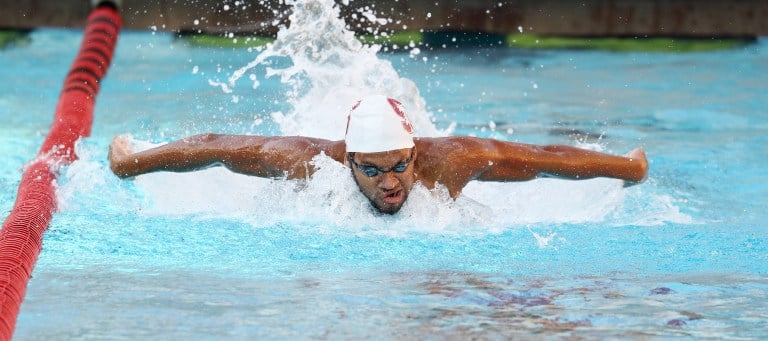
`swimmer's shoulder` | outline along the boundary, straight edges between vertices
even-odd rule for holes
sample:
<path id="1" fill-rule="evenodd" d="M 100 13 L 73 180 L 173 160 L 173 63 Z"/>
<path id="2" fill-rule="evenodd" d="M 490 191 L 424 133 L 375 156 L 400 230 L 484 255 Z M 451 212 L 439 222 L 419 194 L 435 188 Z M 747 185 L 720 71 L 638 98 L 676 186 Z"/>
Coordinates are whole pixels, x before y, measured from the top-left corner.
<path id="1" fill-rule="evenodd" d="M 323 153 L 338 161 L 344 160 L 345 146 L 343 141 L 333 140 L 329 140 L 320 138 L 301 136 L 284 136 L 276 138 L 270 139 L 270 141 L 264 144 L 262 148 L 274 151 L 274 152 L 292 154 L 298 156 L 302 154 L 303 158 L 310 159 L 318 154 Z"/>
<path id="2" fill-rule="evenodd" d="M 345 158 L 346 146 L 344 141 L 336 140 L 330 140 L 318 138 L 310 138 L 313 147 L 316 148 L 315 154 L 323 153 L 335 160 L 343 163 L 343 161 Z"/>
<path id="3" fill-rule="evenodd" d="M 493 149 L 494 140 L 468 136 L 449 136 L 447 137 L 423 137 L 414 139 L 417 148 L 418 154 L 417 158 L 423 167 L 434 167 L 443 166 L 447 163 L 452 163 L 461 162 L 481 156 L 486 152 Z"/>
<path id="4" fill-rule="evenodd" d="M 414 140 L 418 155 L 417 160 L 423 165 L 429 167 L 439 164 L 456 151 L 462 149 L 463 143 L 460 138 L 454 137 L 416 137 Z"/>
<path id="5" fill-rule="evenodd" d="M 414 138 L 414 142 L 418 150 L 423 151 L 430 154 L 434 152 L 439 153 L 444 153 L 449 151 L 471 147 L 482 143 L 483 139 L 467 136 L 448 136 L 446 137 L 420 137 Z"/>

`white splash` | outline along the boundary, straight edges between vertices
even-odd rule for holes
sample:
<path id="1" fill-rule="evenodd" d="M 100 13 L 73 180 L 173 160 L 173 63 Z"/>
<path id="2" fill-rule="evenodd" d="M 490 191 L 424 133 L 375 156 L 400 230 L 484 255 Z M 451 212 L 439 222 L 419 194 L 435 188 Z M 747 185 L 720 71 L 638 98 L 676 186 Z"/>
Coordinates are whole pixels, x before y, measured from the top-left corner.
<path id="1" fill-rule="evenodd" d="M 531 234 L 533 235 L 536 240 L 537 244 L 540 249 L 546 248 L 552 241 L 556 236 L 558 234 L 553 232 L 545 236 L 543 236 L 535 232 L 529 227 L 528 229 Z"/>
<path id="2" fill-rule="evenodd" d="M 292 13 L 289 18 L 290 25 L 279 30 L 276 40 L 265 48 L 253 61 L 233 73 L 226 83 L 210 81 L 226 92 L 232 92 L 238 80 L 257 66 L 267 66 L 266 77 L 279 77 L 282 83 L 291 88 L 284 98 L 293 108 L 289 113 L 275 112 L 271 116 L 278 124 L 283 135 L 300 135 L 342 140 L 346 121 L 346 116 L 352 105 L 360 98 L 370 94 L 382 94 L 398 99 L 406 108 L 417 135 L 422 136 L 437 136 L 446 135 L 451 131 L 439 131 L 432 123 L 432 114 L 426 110 L 426 104 L 413 80 L 400 77 L 390 62 L 377 57 L 380 45 L 363 45 L 346 27 L 346 23 L 340 18 L 340 10 L 333 0 L 298 0 L 285 2 L 292 5 Z M 367 11 L 366 16 L 372 21 L 373 12 Z M 257 79 L 249 90 L 259 87 Z M 290 63 L 277 61 L 290 57 Z"/>

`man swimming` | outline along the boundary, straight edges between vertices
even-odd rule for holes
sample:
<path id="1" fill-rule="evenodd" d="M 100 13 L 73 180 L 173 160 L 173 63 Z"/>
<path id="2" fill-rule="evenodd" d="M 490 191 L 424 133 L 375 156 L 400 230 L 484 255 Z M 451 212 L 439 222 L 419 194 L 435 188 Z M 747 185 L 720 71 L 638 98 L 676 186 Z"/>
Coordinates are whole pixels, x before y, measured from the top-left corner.
<path id="1" fill-rule="evenodd" d="M 645 152 L 639 147 L 623 157 L 562 145 L 540 146 L 464 136 L 413 138 L 413 129 L 401 104 L 393 99 L 378 95 L 364 98 L 354 105 L 348 116 L 345 139 L 340 141 L 298 136 L 262 136 L 203 134 L 190 137 L 133 154 L 127 138 L 117 136 L 110 145 L 109 156 L 111 170 L 119 177 L 126 178 L 157 171 L 186 172 L 221 165 L 234 172 L 265 178 L 296 179 L 308 179 L 315 171 L 311 159 L 321 153 L 350 167 L 351 173 L 360 190 L 380 212 L 394 214 L 400 210 L 415 183 L 420 183 L 430 190 L 441 184 L 455 200 L 468 182 L 475 180 L 503 182 L 531 180 L 545 175 L 571 179 L 585 179 L 597 177 L 607 177 L 621 179 L 630 184 L 642 182 L 646 178 L 648 167 Z"/>

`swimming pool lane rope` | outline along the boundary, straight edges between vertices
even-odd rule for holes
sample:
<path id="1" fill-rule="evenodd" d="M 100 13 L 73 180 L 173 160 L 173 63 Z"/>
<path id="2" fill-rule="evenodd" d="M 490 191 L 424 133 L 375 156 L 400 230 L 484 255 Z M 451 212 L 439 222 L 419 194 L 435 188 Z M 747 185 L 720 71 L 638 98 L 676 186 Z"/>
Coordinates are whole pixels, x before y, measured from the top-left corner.
<path id="1" fill-rule="evenodd" d="M 20 307 L 34 266 L 42 247 L 42 239 L 56 206 L 54 183 L 58 168 L 75 160 L 74 144 L 80 138 L 90 135 L 93 118 L 93 110 L 100 83 L 110 64 L 122 22 L 117 9 L 110 5 L 102 5 L 93 9 L 88 17 L 81 47 L 67 75 L 56 107 L 52 126 L 36 158 L 27 165 L 21 179 L 15 204 L 0 231 L 0 340 L 8 340 L 12 337 Z"/>

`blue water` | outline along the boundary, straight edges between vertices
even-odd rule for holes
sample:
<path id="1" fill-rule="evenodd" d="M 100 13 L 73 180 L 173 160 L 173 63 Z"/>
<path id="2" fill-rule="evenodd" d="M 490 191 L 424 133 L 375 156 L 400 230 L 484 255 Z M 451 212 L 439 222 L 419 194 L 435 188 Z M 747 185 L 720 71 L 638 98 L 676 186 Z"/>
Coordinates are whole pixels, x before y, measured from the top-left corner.
<path id="1" fill-rule="evenodd" d="M 762 339 L 768 335 L 768 215 L 763 207 L 768 200 L 768 100 L 764 94 L 768 81 L 768 40 L 741 48 L 715 52 L 678 54 L 496 49 L 424 51 L 413 59 L 408 53 L 379 54 L 418 87 L 439 130 L 455 126 L 455 134 L 480 136 L 527 143 L 589 144 L 618 155 L 641 145 L 648 153 L 651 171 L 646 183 L 625 189 L 613 182 L 539 182 L 467 189 L 477 203 L 411 208 L 409 212 L 425 216 L 344 220 L 310 208 L 324 204 L 288 191 L 277 196 L 287 202 L 258 199 L 268 193 L 252 193 L 255 215 L 217 209 L 174 213 L 173 202 L 150 192 L 174 190 L 163 183 L 119 180 L 108 172 L 105 153 L 112 136 L 128 132 L 141 141 L 164 142 L 201 132 L 280 134 L 279 127 L 269 118 L 272 112 L 288 110 L 284 85 L 278 79 L 262 79 L 257 90 L 241 80 L 235 100 L 208 81 L 224 78 L 256 57 L 255 50 L 193 48 L 167 34 L 127 31 L 121 35 L 113 64 L 98 96 L 92 136 L 81 142 L 81 160 L 61 172 L 60 183 L 66 202 L 52 220 L 20 313 L 15 336 L 20 340 L 63 338 L 159 338 L 163 339 L 276 338 L 401 338 L 673 337 Z M 80 31 L 44 29 L 33 32 L 32 43 L 0 52 L 0 152 L 0 211 L 11 210 L 23 165 L 35 155 L 48 129 L 60 88 L 81 38 Z M 209 179 L 220 196 L 239 188 L 216 186 L 213 174 L 194 177 L 192 191 L 205 191 Z M 525 208 L 505 210 L 504 205 Z"/>

